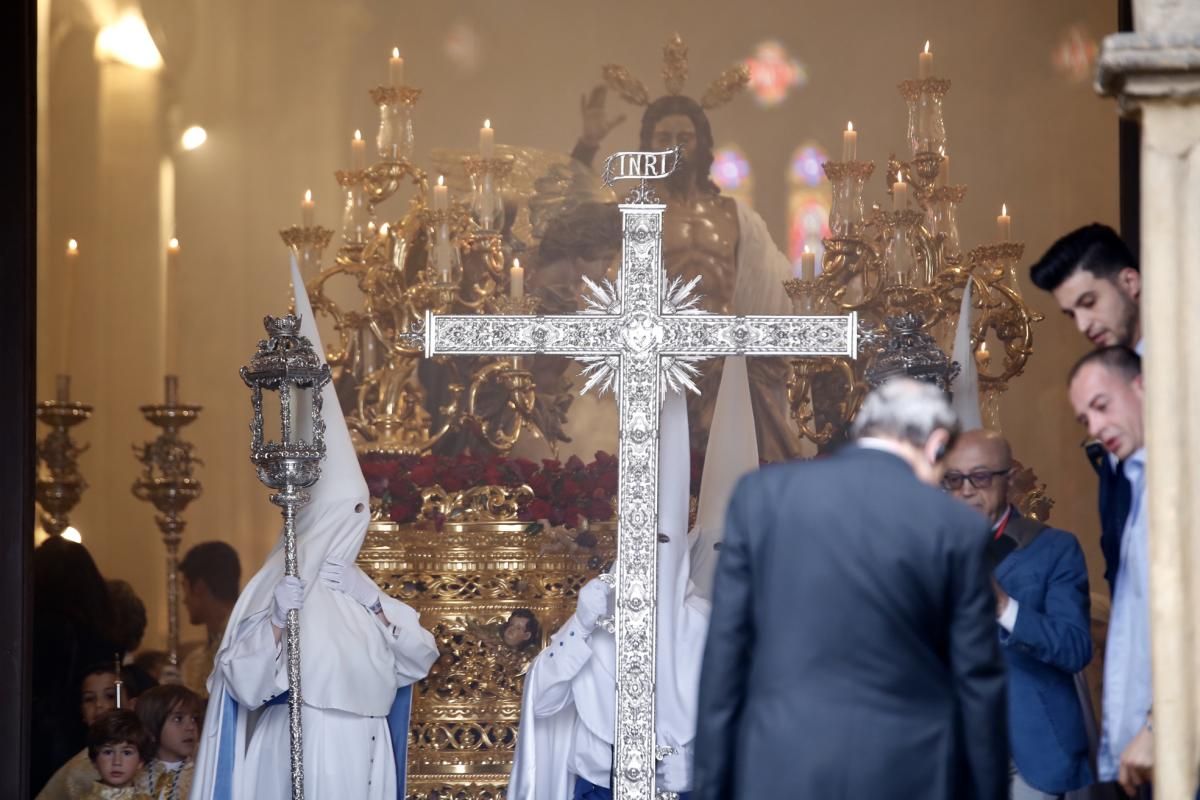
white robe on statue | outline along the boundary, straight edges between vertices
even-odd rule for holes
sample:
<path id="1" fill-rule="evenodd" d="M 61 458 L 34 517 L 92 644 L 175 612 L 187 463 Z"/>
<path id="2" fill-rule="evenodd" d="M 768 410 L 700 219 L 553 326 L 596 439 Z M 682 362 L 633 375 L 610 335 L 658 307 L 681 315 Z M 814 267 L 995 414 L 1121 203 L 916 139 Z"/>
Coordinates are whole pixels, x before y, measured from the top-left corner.
<path id="1" fill-rule="evenodd" d="M 600 786 L 610 786 L 615 725 L 615 638 L 599 625 L 588 634 L 573 615 L 534 661 L 526 677 L 516 753 L 507 795 L 510 800 L 558 800 L 571 797 L 577 776 Z M 709 603 L 696 595 L 690 581 L 687 531 L 690 464 L 686 404 L 682 395 L 670 394 L 663 405 L 660 422 L 659 495 L 659 529 L 669 540 L 660 544 L 658 555 L 656 680 L 656 744 L 676 749 L 658 768 L 659 788 L 678 792 L 690 789 L 692 748 L 695 732 L 699 673 L 709 614 Z"/>
<path id="2" fill-rule="evenodd" d="M 331 383 L 322 390 L 327 453 L 310 501 L 297 515 L 298 563 L 306 588 L 300 619 L 301 684 L 306 797 L 393 800 L 402 795 L 388 719 L 405 688 L 425 676 L 438 654 L 434 637 L 421 627 L 415 610 L 379 592 L 388 627 L 354 599 L 321 583 L 319 572 L 327 558 L 355 559 L 369 524 L 369 494 Z M 233 611 L 209 679 L 210 700 L 198 754 L 192 797 L 196 800 L 284 800 L 290 796 L 288 705 L 279 698 L 288 688 L 285 638 L 276 645 L 270 620 L 274 589 L 284 573 L 282 536 L 262 568 L 248 583 Z M 297 313 L 302 316 L 302 332 L 324 358 L 324 352 L 302 282 L 293 263 Z M 398 734 L 406 737 L 407 710 L 405 706 Z"/>

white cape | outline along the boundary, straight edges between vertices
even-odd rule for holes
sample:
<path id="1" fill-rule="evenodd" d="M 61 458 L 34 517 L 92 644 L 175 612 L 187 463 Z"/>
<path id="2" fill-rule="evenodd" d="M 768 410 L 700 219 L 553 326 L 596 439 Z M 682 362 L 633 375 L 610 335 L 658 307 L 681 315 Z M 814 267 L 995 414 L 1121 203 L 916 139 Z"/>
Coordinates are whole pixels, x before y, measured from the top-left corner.
<path id="1" fill-rule="evenodd" d="M 308 796 L 332 796 L 350 786 L 397 779 L 395 767 L 376 774 L 377 764 L 391 749 L 386 722 L 398 699 L 398 691 L 423 677 L 437 657 L 436 641 L 420 626 L 417 612 L 379 591 L 378 597 L 391 624 L 388 629 L 353 598 L 322 585 L 318 573 L 328 557 L 354 561 L 369 525 L 369 494 L 332 384 L 325 385 L 322 396 L 326 431 L 326 457 L 309 503 L 298 511 L 296 523 L 300 577 L 306 582 L 304 605 L 300 613 L 301 690 L 304 706 L 305 773 Z M 288 689 L 285 646 L 274 642 L 270 618 L 274 589 L 284 573 L 282 535 L 260 570 L 245 587 L 233 609 L 209 679 L 210 698 L 199 749 L 192 793 L 194 800 L 267 800 L 258 772 L 271 770 L 271 797 L 287 797 L 287 706 L 269 704 Z M 302 331 L 323 359 L 324 351 L 295 261 L 291 267 Z M 252 713 L 263 709 L 256 729 L 251 730 Z M 344 741 L 351 730 L 364 741 Z"/>

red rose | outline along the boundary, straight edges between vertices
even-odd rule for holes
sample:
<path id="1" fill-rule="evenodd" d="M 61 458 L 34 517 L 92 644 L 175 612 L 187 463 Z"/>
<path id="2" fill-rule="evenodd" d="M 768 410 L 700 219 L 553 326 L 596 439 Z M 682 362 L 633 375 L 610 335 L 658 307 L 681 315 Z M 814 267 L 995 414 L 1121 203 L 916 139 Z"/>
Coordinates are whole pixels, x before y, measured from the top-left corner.
<path id="1" fill-rule="evenodd" d="M 553 508 L 547 501 L 540 499 L 535 499 L 528 504 L 527 509 L 530 520 L 536 520 L 549 519 L 554 512 Z"/>
<path id="2" fill-rule="evenodd" d="M 572 455 L 568 460 L 565 466 L 565 470 L 574 471 L 584 469 L 584 463 L 579 459 L 577 455 Z"/>
<path id="3" fill-rule="evenodd" d="M 587 506 L 587 515 L 590 520 L 602 522 L 611 520 L 613 516 L 613 511 L 611 501 L 606 499 L 592 497 Z"/>
<path id="4" fill-rule="evenodd" d="M 551 493 L 551 487 L 549 479 L 543 474 L 539 473 L 529 478 L 527 482 L 530 487 L 533 491 L 536 497 L 543 498 L 549 497 Z"/>
<path id="5" fill-rule="evenodd" d="M 420 487 L 428 487 L 434 485 L 436 474 L 435 466 L 431 464 L 421 463 L 411 469 L 408 476 L 412 483 Z"/>
<path id="6" fill-rule="evenodd" d="M 509 462 L 519 475 L 521 483 L 528 482 L 537 471 L 537 465 L 525 458 L 518 458 Z"/>
<path id="7" fill-rule="evenodd" d="M 573 480 L 568 478 L 563 481 L 561 487 L 560 492 L 563 497 L 574 498 L 582 493 L 580 484 Z"/>

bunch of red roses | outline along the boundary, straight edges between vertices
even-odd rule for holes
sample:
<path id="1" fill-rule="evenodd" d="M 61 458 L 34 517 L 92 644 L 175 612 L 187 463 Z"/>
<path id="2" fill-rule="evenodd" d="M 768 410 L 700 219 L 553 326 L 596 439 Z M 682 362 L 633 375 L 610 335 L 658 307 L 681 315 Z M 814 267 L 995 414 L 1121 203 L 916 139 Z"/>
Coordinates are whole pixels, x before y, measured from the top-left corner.
<path id="1" fill-rule="evenodd" d="M 418 520 L 422 507 L 422 490 L 438 486 L 450 494 L 486 484 L 507 487 L 530 486 L 534 499 L 521 504 L 518 516 L 520 520 L 534 522 L 544 520 L 553 526 L 579 527 L 581 520 L 597 522 L 612 520 L 618 489 L 618 462 L 616 456 L 601 451 L 587 464 L 575 455 L 563 462 L 547 459 L 538 464 L 527 459 L 461 454 L 454 456 L 422 455 L 367 455 L 362 458 L 361 465 L 371 496 L 381 499 L 385 514 L 396 523 L 410 523 Z M 693 450 L 691 468 L 691 490 L 693 496 L 698 496 L 704 456 Z"/>

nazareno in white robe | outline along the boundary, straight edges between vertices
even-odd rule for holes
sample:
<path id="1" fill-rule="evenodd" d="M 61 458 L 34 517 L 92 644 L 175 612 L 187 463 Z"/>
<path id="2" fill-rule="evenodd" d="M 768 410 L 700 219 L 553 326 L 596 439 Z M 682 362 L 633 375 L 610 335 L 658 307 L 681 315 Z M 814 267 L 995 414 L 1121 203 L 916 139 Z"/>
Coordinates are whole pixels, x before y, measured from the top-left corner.
<path id="1" fill-rule="evenodd" d="M 332 384 L 322 390 L 327 454 L 310 502 L 297 515 L 298 560 L 302 579 L 306 582 L 304 606 L 300 613 L 305 791 L 308 797 L 395 800 L 401 791 L 387 719 L 405 688 L 425 676 L 438 654 L 434 637 L 421 627 L 416 611 L 380 592 L 379 597 L 390 626 L 385 626 L 355 599 L 322 585 L 318 573 L 328 556 L 352 560 L 358 555 L 369 521 L 369 495 Z M 198 754 L 192 797 L 196 800 L 283 800 L 291 795 L 287 704 L 277 699 L 288 687 L 284 640 L 275 645 L 270 619 L 273 591 L 284 572 L 282 536 L 257 574 L 249 581 L 233 610 L 209 680 L 210 699 Z M 303 331 L 323 358 L 324 353 L 302 281 L 293 261 L 292 278 Z"/>
<path id="2" fill-rule="evenodd" d="M 586 635 L 574 617 L 552 636 L 549 646 L 535 659 L 526 677 L 516 755 L 507 794 L 510 800 L 544 800 L 570 797 L 577 775 L 601 786 L 609 786 L 615 727 L 615 639 L 600 626 Z M 686 404 L 683 395 L 669 394 L 660 416 L 659 529 L 668 539 L 659 545 L 659 562 L 655 708 L 657 745 L 675 748 L 673 768 L 660 770 L 659 788 L 682 792 L 690 788 L 692 746 L 695 734 L 699 673 L 709 614 L 708 602 L 696 595 L 691 584 L 687 533 L 690 462 Z"/>

